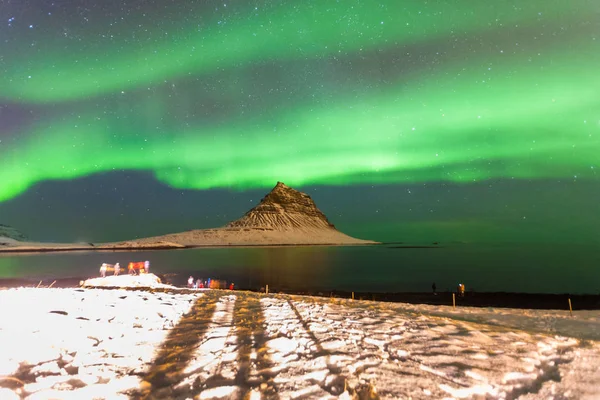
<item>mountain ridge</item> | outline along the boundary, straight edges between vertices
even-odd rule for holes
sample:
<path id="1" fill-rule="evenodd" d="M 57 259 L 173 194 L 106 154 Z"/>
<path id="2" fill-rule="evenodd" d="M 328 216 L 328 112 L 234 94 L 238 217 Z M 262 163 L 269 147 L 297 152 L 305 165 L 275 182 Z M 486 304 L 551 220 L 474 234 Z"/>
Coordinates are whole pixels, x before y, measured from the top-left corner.
<path id="1" fill-rule="evenodd" d="M 240 246 L 330 245 L 365 245 L 379 243 L 374 241 L 358 239 L 338 231 L 335 227 L 319 209 L 309 195 L 287 186 L 278 181 L 276 186 L 254 207 L 248 211 L 241 217 L 221 227 L 206 229 L 199 229 L 151 237 L 108 243 L 85 244 L 69 243 L 43 243 L 20 241 L 11 238 L 1 241 L 3 251 L 57 251 L 119 249 L 125 250 L 148 249 L 172 249 L 189 247 Z M 7 226 L 5 231 L 11 230 L 11 235 L 26 239 L 25 235 Z"/>
<path id="2" fill-rule="evenodd" d="M 123 246 L 148 245 L 148 243 L 167 243 L 193 247 L 198 246 L 222 246 L 299 245 L 348 245 L 375 244 L 379 242 L 354 238 L 339 231 L 318 208 L 315 203 L 309 195 L 287 186 L 282 182 L 277 182 L 276 186 L 254 207 L 239 218 L 219 228 L 201 229 L 152 237 L 120 242 L 114 245 Z"/>

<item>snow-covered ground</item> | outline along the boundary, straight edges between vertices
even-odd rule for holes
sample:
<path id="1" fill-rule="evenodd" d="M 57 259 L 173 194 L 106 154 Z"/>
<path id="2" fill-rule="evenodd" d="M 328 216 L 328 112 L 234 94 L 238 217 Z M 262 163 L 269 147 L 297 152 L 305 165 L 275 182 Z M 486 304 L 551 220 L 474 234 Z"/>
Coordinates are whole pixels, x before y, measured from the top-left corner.
<path id="1" fill-rule="evenodd" d="M 186 294 L 153 294 L 141 291 L 76 289 L 44 289 L 22 288 L 0 291 L 0 385 L 0 399 L 11 399 L 18 395 L 32 399 L 56 399 L 129 398 L 117 393 L 137 387 L 139 383 L 139 376 L 152 361 L 154 352 L 164 341 L 169 331 L 191 307 L 197 296 Z"/>
<path id="2" fill-rule="evenodd" d="M 600 312 L 575 311 L 573 317 L 563 312 L 438 307 L 214 290 L 182 294 L 152 293 L 148 291 L 85 289 L 44 289 L 23 288 L 0 291 L 0 398 L 62 399 L 103 398 L 211 398 L 289 399 L 312 398 L 430 398 L 547 399 L 551 398 L 600 399 L 600 347 L 598 343 Z"/>
<path id="3" fill-rule="evenodd" d="M 132 275 L 124 274 L 116 276 L 115 275 L 111 275 L 104 277 L 91 278 L 84 281 L 82 285 L 84 287 L 101 287 L 124 288 L 153 288 L 174 289 L 178 289 L 174 286 L 165 284 L 154 274 L 148 273 L 149 274 Z"/>

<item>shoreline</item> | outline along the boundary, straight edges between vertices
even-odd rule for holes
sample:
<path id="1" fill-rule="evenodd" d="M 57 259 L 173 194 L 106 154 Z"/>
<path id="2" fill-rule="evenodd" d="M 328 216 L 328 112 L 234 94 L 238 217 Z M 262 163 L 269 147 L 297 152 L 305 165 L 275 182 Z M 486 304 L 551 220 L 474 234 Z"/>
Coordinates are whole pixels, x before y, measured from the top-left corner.
<path id="1" fill-rule="evenodd" d="M 164 246 L 132 247 L 63 247 L 65 248 L 57 247 L 56 248 L 50 247 L 33 248 L 24 246 L 20 247 L 0 248 L 0 256 L 2 253 L 9 254 L 21 254 L 28 253 L 26 254 L 64 252 L 104 252 L 127 251 L 161 250 L 177 250 L 191 248 L 188 246 Z"/>
<path id="2" fill-rule="evenodd" d="M 567 294 L 502 292 L 466 292 L 464 297 L 455 296 L 456 307 L 529 309 L 542 310 L 569 310 L 569 298 L 573 310 L 600 310 L 600 294 Z M 269 294 L 281 294 L 306 296 L 318 298 L 351 299 L 377 302 L 388 303 L 401 303 L 419 305 L 446 306 L 452 306 L 452 292 L 439 292 L 435 295 L 430 292 L 377 292 L 371 291 L 355 292 L 339 290 L 304 290 L 269 287 Z M 88 277 L 54 278 L 35 279 L 31 278 L 0 278 L 0 291 L 21 287 L 38 288 L 62 288 L 81 289 L 79 283 Z M 92 289 L 114 290 L 119 289 L 154 292 L 177 293 L 201 293 L 203 289 L 192 289 L 176 285 L 176 289 L 129 288 L 111 287 L 88 287 L 84 289 Z M 239 286 L 232 293 L 246 292 L 251 293 L 264 293 L 264 288 Z M 168 283 L 169 279 L 159 274 L 162 280 Z"/>
<path id="3" fill-rule="evenodd" d="M 205 248 L 256 248 L 289 247 L 348 247 L 385 245 L 385 243 L 376 242 L 374 243 L 327 243 L 305 244 L 222 244 L 190 245 L 173 245 L 141 246 L 103 247 L 103 245 L 84 247 L 29 247 L 25 246 L 5 247 L 0 247 L 0 254 L 25 254 L 64 252 L 111 252 L 144 251 L 167 250 L 179 250 Z M 442 246 L 398 246 L 392 248 L 434 248 Z"/>

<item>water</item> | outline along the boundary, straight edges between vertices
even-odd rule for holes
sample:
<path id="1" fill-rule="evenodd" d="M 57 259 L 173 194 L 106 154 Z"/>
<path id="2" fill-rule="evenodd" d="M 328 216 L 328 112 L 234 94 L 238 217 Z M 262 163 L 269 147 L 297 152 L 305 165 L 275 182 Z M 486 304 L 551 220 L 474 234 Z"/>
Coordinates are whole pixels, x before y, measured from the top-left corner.
<path id="1" fill-rule="evenodd" d="M 118 263 L 125 267 L 129 261 L 151 260 L 151 273 L 168 274 L 174 284 L 183 285 L 188 277 L 222 279 L 235 282 L 239 288 L 260 288 L 267 284 L 274 290 L 333 290 L 385 292 L 430 292 L 432 282 L 436 283 L 438 291 L 454 289 L 458 283 L 465 283 L 467 290 L 486 291 L 503 291 L 537 293 L 600 293 L 600 257 L 594 245 L 569 246 L 545 245 L 526 246 L 510 245 L 486 246 L 458 244 L 439 248 L 396 248 L 392 245 L 360 247 L 290 247 L 258 248 L 214 248 L 158 251 L 49 253 L 29 255 L 0 255 L 0 278 L 51 279 L 73 277 L 84 278 L 97 276 L 101 262 Z"/>

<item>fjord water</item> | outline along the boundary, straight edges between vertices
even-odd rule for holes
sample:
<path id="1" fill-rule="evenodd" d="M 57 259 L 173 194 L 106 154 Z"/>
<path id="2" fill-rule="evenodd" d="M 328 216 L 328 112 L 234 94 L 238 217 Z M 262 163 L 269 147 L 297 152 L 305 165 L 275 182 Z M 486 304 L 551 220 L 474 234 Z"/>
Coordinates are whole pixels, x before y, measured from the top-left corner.
<path id="1" fill-rule="evenodd" d="M 151 261 L 151 272 L 166 275 L 173 284 L 183 285 L 188 277 L 221 279 L 233 282 L 240 288 L 260 288 L 267 284 L 274 290 L 303 290 L 320 291 L 337 290 L 369 292 L 428 292 L 435 281 L 438 291 L 454 289 L 458 283 L 465 283 L 467 290 L 539 293 L 579 293 L 600 294 L 600 257 L 594 245 L 491 245 L 454 244 L 430 248 L 399 248 L 395 245 L 358 246 L 352 247 L 320 247 L 314 246 L 292 247 L 203 248 L 197 249 L 123 252 L 76 252 L 23 255 L 0 254 L 0 278 L 55 279 L 73 277 L 84 279 L 97 276 L 101 262 L 113 263 L 120 262 L 125 268 L 128 262 L 147 260 Z"/>

